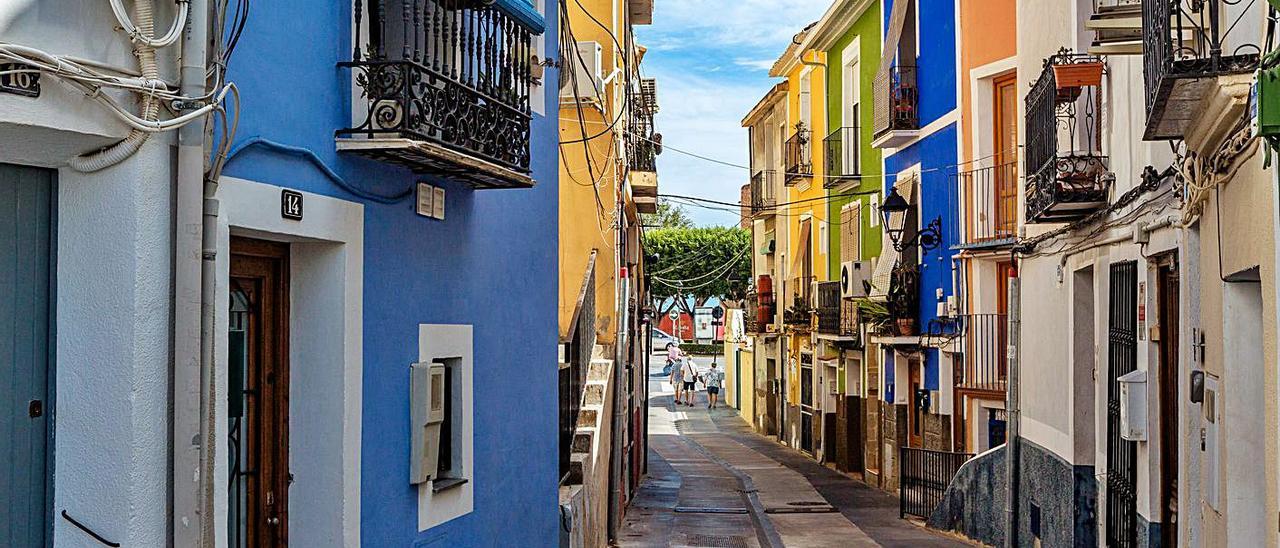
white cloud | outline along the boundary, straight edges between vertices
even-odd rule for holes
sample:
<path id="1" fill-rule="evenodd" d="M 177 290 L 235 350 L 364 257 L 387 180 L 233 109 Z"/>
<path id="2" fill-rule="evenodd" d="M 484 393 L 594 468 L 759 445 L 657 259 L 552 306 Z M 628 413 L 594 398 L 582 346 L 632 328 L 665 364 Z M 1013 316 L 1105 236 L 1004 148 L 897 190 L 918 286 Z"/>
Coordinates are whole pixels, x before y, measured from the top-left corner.
<path id="1" fill-rule="evenodd" d="M 690 33 L 700 35 L 714 45 L 785 46 L 792 37 L 807 24 L 819 18 L 832 0 L 683 0 L 675 2 L 662 2 L 655 10 L 653 31 L 685 35 Z"/>

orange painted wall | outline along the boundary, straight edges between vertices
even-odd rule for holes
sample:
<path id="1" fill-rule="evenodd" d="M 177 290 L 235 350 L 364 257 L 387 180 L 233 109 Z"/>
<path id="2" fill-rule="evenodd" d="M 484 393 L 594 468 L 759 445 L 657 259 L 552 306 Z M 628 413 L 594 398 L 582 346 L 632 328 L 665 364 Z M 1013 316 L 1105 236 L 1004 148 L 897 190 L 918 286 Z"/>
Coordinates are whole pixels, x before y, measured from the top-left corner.
<path id="1" fill-rule="evenodd" d="M 973 159 L 972 126 L 972 107 L 971 70 L 1016 55 L 1017 33 L 1016 0 L 960 0 L 960 60 L 961 112 L 963 149 L 960 156 L 962 161 Z M 1027 89 L 1021 76 L 1018 83 L 1020 90 Z"/>

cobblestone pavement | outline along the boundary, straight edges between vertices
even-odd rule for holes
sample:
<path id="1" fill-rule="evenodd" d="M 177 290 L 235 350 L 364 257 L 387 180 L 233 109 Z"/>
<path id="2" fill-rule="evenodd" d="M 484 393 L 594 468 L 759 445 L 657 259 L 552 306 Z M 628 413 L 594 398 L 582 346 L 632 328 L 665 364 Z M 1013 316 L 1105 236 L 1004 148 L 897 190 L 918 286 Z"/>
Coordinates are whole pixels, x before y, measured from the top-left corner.
<path id="1" fill-rule="evenodd" d="M 899 519 L 897 498 L 823 467 L 807 457 L 751 430 L 733 409 L 707 410 L 705 393 L 699 394 L 696 407 L 674 406 L 666 383 L 651 382 L 649 471 L 627 513 L 618 537 L 620 547 L 853 547 L 876 546 L 899 547 L 960 547 L 968 544 Z"/>

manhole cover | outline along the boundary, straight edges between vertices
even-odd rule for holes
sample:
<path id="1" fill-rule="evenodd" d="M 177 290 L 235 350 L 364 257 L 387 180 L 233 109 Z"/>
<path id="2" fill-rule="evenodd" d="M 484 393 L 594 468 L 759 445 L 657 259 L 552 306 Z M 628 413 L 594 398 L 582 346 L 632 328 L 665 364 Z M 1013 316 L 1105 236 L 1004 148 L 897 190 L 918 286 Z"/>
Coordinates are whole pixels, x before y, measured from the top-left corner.
<path id="1" fill-rule="evenodd" d="M 729 548 L 748 548 L 743 536 L 726 536 L 695 534 L 690 534 L 686 533 L 684 543 L 689 546 L 702 547 Z"/>

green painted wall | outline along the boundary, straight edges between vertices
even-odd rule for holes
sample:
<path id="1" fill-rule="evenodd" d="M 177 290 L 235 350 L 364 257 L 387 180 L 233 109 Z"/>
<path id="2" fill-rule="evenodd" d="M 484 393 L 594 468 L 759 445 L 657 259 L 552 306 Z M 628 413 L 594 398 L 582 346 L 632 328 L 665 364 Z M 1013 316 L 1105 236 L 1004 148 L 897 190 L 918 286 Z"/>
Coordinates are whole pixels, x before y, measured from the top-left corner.
<path id="1" fill-rule="evenodd" d="M 875 1 L 867 9 L 827 52 L 828 65 L 827 92 L 828 103 L 827 107 L 828 127 L 833 129 L 847 126 L 843 119 L 843 68 L 842 52 L 857 36 L 859 41 L 859 69 L 860 101 L 858 125 L 861 141 L 859 156 L 861 180 L 857 185 L 850 184 L 838 190 L 828 190 L 829 194 L 847 194 L 855 192 L 881 192 L 883 187 L 881 151 L 871 146 L 873 131 L 872 90 L 874 77 L 879 64 L 881 44 L 881 2 Z M 880 228 L 871 226 L 871 215 L 880 215 L 870 209 L 870 196 L 844 197 L 834 197 L 828 201 L 829 239 L 829 269 L 833 279 L 837 279 L 840 271 L 840 212 L 842 207 L 857 198 L 863 199 L 861 238 L 862 260 L 878 257 L 883 240 Z"/>

